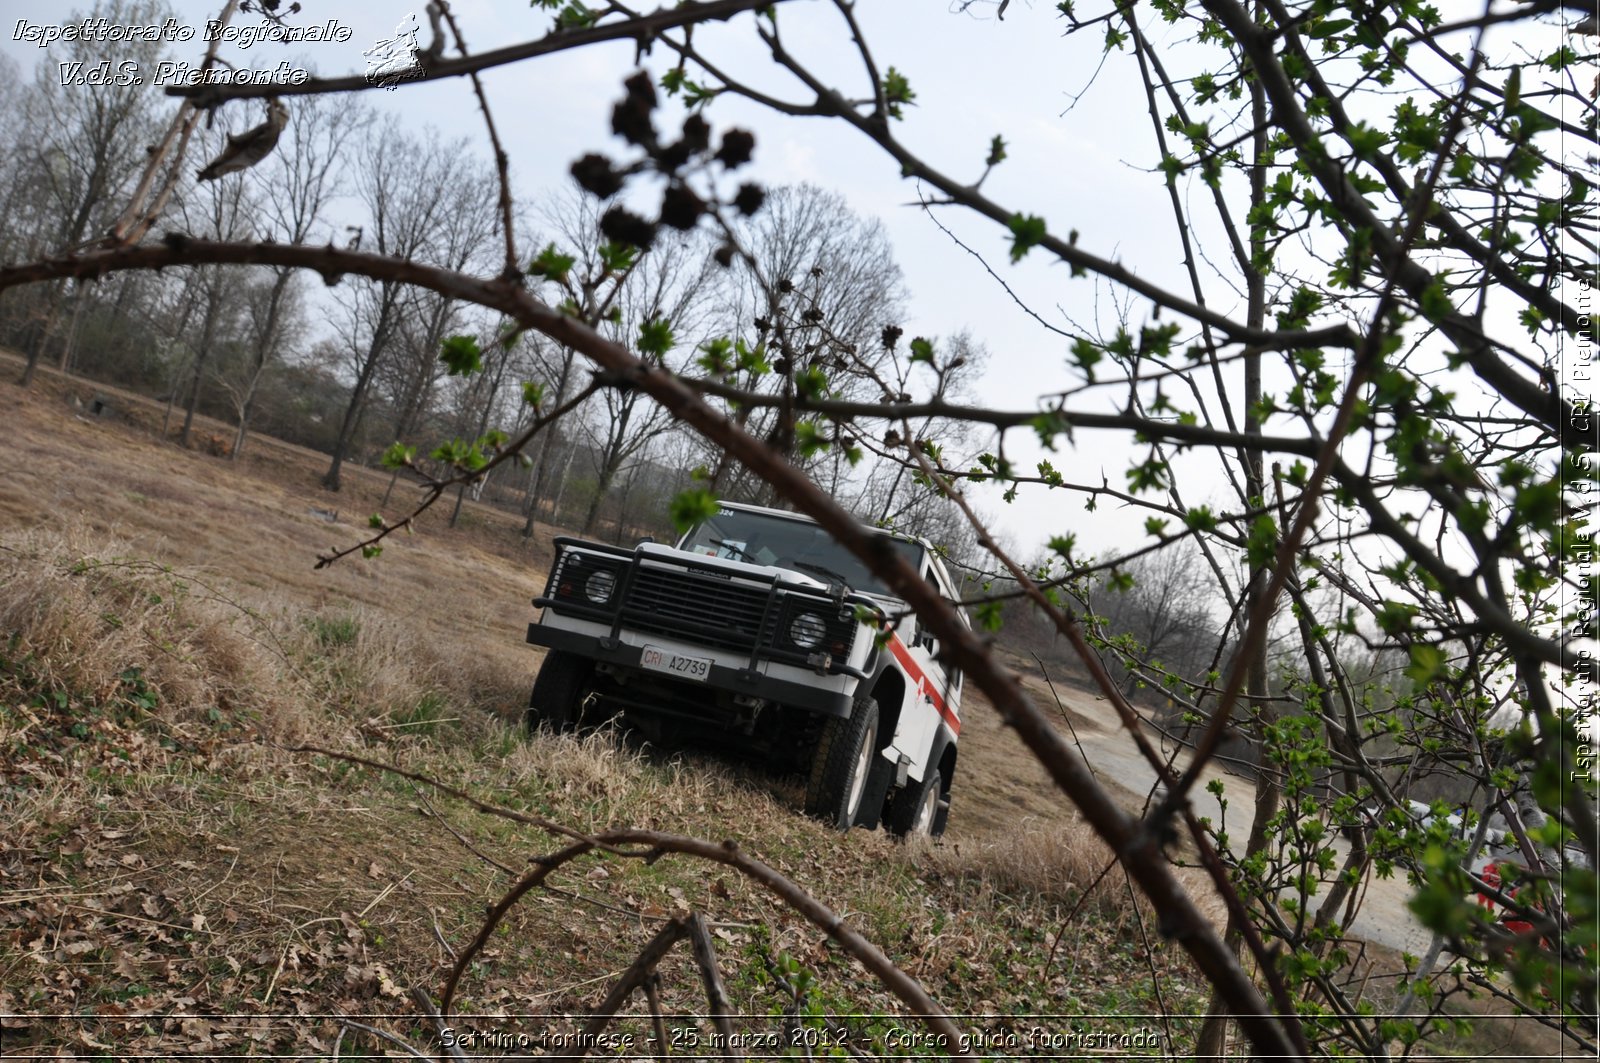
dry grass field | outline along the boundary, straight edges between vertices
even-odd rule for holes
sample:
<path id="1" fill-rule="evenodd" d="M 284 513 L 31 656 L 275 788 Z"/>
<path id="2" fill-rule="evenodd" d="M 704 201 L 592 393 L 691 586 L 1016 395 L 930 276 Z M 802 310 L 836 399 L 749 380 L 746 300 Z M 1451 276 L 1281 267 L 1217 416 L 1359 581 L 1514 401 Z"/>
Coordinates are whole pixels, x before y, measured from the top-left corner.
<path id="1" fill-rule="evenodd" d="M 310 744 L 402 767 L 491 803 L 587 832 L 631 825 L 738 843 L 845 916 L 958 1016 L 966 1028 L 1004 1038 L 1042 1023 L 1050 1031 L 1144 1033 L 1181 1056 L 1198 1023 L 1136 1016 L 1196 1014 L 1206 998 L 1188 961 L 1155 935 L 1153 921 L 1095 839 L 976 690 L 968 689 L 951 829 L 940 847 L 906 847 L 860 830 L 841 837 L 799 815 L 800 782 L 692 752 L 637 750 L 607 733 L 579 739 L 524 735 L 519 719 L 539 658 L 521 637 L 550 560 L 551 527 L 524 544 L 513 516 L 469 501 L 456 528 L 430 513 L 378 558 L 314 569 L 317 554 L 356 542 L 389 483 L 385 473 L 348 465 L 342 494 L 319 488 L 324 456 L 258 436 L 237 462 L 162 441 L 160 406 L 112 389 L 46 374 L 24 393 L 0 351 L 0 407 L 14 459 L 0 483 L 0 1056 L 373 1058 L 441 1048 L 434 1026 L 416 1015 L 409 988 L 438 992 L 490 906 L 559 839 L 391 774 L 296 750 Z M 589 856 L 516 904 L 464 973 L 454 1026 L 494 1038 L 466 1054 L 492 1058 L 516 1041 L 538 1053 L 596 1002 L 668 917 L 694 909 L 709 918 L 741 1036 L 757 1039 L 793 1023 L 893 1055 L 923 1054 L 899 1005 L 819 931 L 762 888 L 727 869 L 673 857 L 651 862 Z M 1108 749 L 1114 727 L 1093 695 L 1011 660 L 1043 705 L 1055 704 L 1090 748 Z M 674 1035 L 702 1032 L 703 992 L 686 954 L 663 963 L 660 996 Z M 1539 1058 L 1550 1044 L 1493 1022 L 1456 1043 Z M 1061 1053 L 1062 1042 L 991 1043 L 991 1047 Z M 649 1033 L 635 1001 L 619 1028 Z M 110 399 L 112 414 L 91 414 L 96 396 Z M 200 438 L 229 435 L 202 418 Z"/>
<path id="2" fill-rule="evenodd" d="M 415 985 L 435 993 L 495 899 L 556 839 L 400 777 L 293 749 L 307 743 L 406 767 L 488 801 L 584 831 L 631 825 L 738 842 L 843 914 L 957 1014 L 1130 1014 L 1197 1007 L 1200 987 L 1181 955 L 1158 941 L 1117 874 L 1083 898 L 1108 857 L 980 698 L 969 698 L 950 836 L 935 849 L 897 846 L 878 833 L 834 834 L 798 815 L 799 784 L 723 760 L 634 749 L 610 736 L 526 738 L 517 721 L 538 659 L 521 638 L 549 559 L 549 528 L 523 547 L 511 516 L 470 504 L 457 530 L 430 516 L 373 562 L 354 559 L 314 571 L 317 552 L 356 541 L 388 480 L 356 467 L 338 496 L 320 490 L 321 456 L 258 437 L 239 462 L 179 449 L 159 436 L 161 409 L 100 387 L 47 376 L 25 393 L 7 375 L 0 400 L 14 459 L 0 483 L 0 917 L 0 1012 L 6 1053 L 92 1056 L 403 1052 L 369 1026 L 424 1048 L 435 1041 L 406 994 Z M 651 863 L 593 856 L 572 865 L 516 906 L 467 971 L 456 1006 L 483 1030 L 546 1032 L 596 1002 L 667 916 L 692 907 L 710 918 L 735 1009 L 763 1017 L 795 1009 L 816 1030 L 843 1023 L 862 1038 L 910 1028 L 897 1005 L 813 926 L 730 870 L 672 857 Z M 704 1009 L 692 963 L 664 963 L 663 1007 L 681 1015 Z M 115 416 L 88 415 L 94 394 L 111 394 Z M 1160 1032 L 1178 1046 L 1190 1033 L 1181 1024 Z M 777 1029 L 777 1019 L 748 1019 L 749 1029 Z"/>

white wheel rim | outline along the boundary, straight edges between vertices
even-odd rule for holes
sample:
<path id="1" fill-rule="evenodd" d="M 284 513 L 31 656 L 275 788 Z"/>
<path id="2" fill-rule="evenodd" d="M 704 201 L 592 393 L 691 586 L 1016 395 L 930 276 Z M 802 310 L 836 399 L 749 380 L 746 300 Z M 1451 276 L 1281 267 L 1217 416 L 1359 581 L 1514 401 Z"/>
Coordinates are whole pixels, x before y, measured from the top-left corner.
<path id="1" fill-rule="evenodd" d="M 931 833 L 931 827 L 934 819 L 939 798 L 939 791 L 937 786 L 930 786 L 919 807 L 913 829 L 914 833 L 927 835 Z"/>
<path id="2" fill-rule="evenodd" d="M 847 819 L 853 823 L 858 811 L 863 794 L 875 743 L 876 729 L 874 725 L 864 737 L 854 766 L 846 810 Z"/>

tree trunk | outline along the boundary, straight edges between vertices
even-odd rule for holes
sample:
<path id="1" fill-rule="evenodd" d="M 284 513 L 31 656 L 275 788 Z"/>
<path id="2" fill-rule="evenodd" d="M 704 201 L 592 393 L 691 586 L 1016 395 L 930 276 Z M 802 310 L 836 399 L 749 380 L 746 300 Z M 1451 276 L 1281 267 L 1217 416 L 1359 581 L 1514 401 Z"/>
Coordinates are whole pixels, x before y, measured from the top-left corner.
<path id="1" fill-rule="evenodd" d="M 30 386 L 34 378 L 37 366 L 47 348 L 54 333 L 59 311 L 59 293 L 64 287 L 66 281 L 57 281 L 51 288 L 51 293 L 47 298 L 47 309 L 36 342 L 30 346 L 27 361 L 22 375 L 19 380 L 19 386 L 26 388 Z"/>
<path id="2" fill-rule="evenodd" d="M 72 365 L 79 329 L 85 294 L 80 281 L 73 286 L 73 307 L 62 351 L 59 357 L 58 368 L 63 375 L 71 375 Z"/>
<path id="3" fill-rule="evenodd" d="M 482 411 L 479 418 L 475 438 L 482 439 L 487 430 L 489 419 L 492 414 L 498 394 L 503 368 L 488 388 L 488 393 L 484 398 Z M 449 527 L 455 528 L 462 507 L 466 484 L 462 484 L 458 490 L 456 502 L 449 523 Z"/>
<path id="4" fill-rule="evenodd" d="M 249 420 L 254 398 L 258 389 L 260 374 L 259 369 L 252 377 L 247 386 L 247 390 L 239 409 L 239 416 L 234 439 L 229 456 L 230 461 L 237 461 L 244 448 L 247 436 Z"/>
<path id="5" fill-rule="evenodd" d="M 258 391 L 259 383 L 275 343 L 282 303 L 291 275 L 288 270 L 278 270 L 268 301 L 266 319 L 256 345 L 251 375 L 243 398 L 238 407 L 238 420 L 234 441 L 229 460 L 236 460 L 244 447 L 254 399 Z"/>
<path id="6" fill-rule="evenodd" d="M 1268 842 L 1267 824 L 1280 808 L 1281 788 L 1274 773 L 1264 770 L 1257 772 L 1254 812 L 1245 853 L 1246 858 L 1264 850 Z M 1263 162 L 1266 151 L 1267 110 L 1264 91 L 1258 82 L 1251 85 L 1253 119 L 1255 126 L 1250 184 L 1251 206 L 1264 202 L 1266 195 L 1266 171 Z M 1258 739 L 1277 714 L 1268 700 L 1267 640 L 1262 639 L 1261 647 L 1247 664 L 1247 704 L 1254 707 Z M 1260 328 L 1265 322 L 1265 278 L 1253 265 L 1264 251 L 1265 234 L 1259 224 L 1252 224 L 1248 240 L 1252 262 L 1243 264 L 1247 283 L 1247 319 L 1250 326 Z M 1197 1059 L 1220 1058 L 1225 1048 L 1228 1017 L 1220 994 L 1214 990 L 1205 1021 L 1198 1036 L 1195 1053 Z M 1244 433 L 1259 435 L 1261 431 L 1258 409 L 1261 395 L 1261 355 L 1259 349 L 1248 347 L 1245 354 Z M 1246 481 L 1247 507 L 1261 506 L 1265 500 L 1263 459 L 1259 450 L 1249 450 L 1243 455 Z M 1253 615 L 1264 594 L 1270 576 L 1267 568 L 1252 571 L 1242 610 L 1246 617 Z M 1243 929 L 1231 910 L 1224 933 L 1224 941 L 1237 952 Z M 1240 624 L 1240 639 L 1246 636 L 1245 625 Z"/>
<path id="7" fill-rule="evenodd" d="M 550 424 L 541 446 L 540 455 L 534 472 L 523 533 L 523 539 L 531 538 L 539 500 L 546 489 L 551 457 L 552 443 L 556 426 Z M 569 349 L 557 379 L 555 396 L 549 408 L 558 408 L 565 400 L 574 356 Z M 555 511 L 552 507 L 552 522 Z"/>
<path id="8" fill-rule="evenodd" d="M 386 341 L 393 298 L 386 292 L 383 297 L 382 309 L 344 416 L 329 467 L 322 480 L 323 487 L 336 493 L 341 490 L 341 470 L 357 425 L 367 388 L 375 371 L 378 359 Z"/>
<path id="9" fill-rule="evenodd" d="M 217 319 L 222 293 L 219 286 L 212 289 L 208 294 L 207 303 L 200 344 L 195 351 L 193 373 L 183 426 L 180 435 L 180 445 L 187 448 L 189 444 L 204 373 L 215 338 Z"/>
<path id="10" fill-rule="evenodd" d="M 578 449 L 574 446 L 569 446 L 568 458 L 564 464 L 563 471 L 555 499 L 553 500 L 551 512 L 551 524 L 558 523 L 558 517 L 563 496 L 570 477 L 570 469 Z"/>

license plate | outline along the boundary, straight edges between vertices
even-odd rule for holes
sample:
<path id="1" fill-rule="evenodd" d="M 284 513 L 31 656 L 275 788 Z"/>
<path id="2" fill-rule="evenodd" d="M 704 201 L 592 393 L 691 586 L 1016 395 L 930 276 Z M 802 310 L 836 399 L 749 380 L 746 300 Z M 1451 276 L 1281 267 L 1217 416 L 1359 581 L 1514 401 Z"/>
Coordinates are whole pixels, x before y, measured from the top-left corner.
<path id="1" fill-rule="evenodd" d="M 652 646 L 646 646 L 642 649 L 641 666 L 646 669 L 665 673 L 681 678 L 701 682 L 708 680 L 711 663 L 710 659 L 683 655 L 669 652 Z"/>

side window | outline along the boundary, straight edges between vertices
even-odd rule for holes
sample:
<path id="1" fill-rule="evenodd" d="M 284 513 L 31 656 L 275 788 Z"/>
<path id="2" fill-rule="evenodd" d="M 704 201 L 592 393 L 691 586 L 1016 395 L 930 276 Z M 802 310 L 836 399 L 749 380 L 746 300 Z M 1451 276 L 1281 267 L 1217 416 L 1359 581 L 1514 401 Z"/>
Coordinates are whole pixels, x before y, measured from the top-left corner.
<path id="1" fill-rule="evenodd" d="M 937 653 L 937 638 L 925 627 L 920 618 L 916 618 L 917 627 L 914 645 L 926 647 L 930 653 Z M 936 595 L 943 597 L 943 593 L 935 576 L 930 568 L 923 568 L 923 577 Z"/>
<path id="2" fill-rule="evenodd" d="M 936 570 L 931 564 L 925 571 L 925 577 L 930 585 L 939 596 L 959 609 L 959 604 L 955 600 L 953 589 L 941 582 Z M 945 673 L 947 688 L 953 695 L 959 697 L 962 686 L 962 674 L 959 668 L 952 664 L 944 663 L 942 667 Z M 925 642 L 931 653 L 937 655 L 939 648 L 938 640 L 930 634 Z"/>

